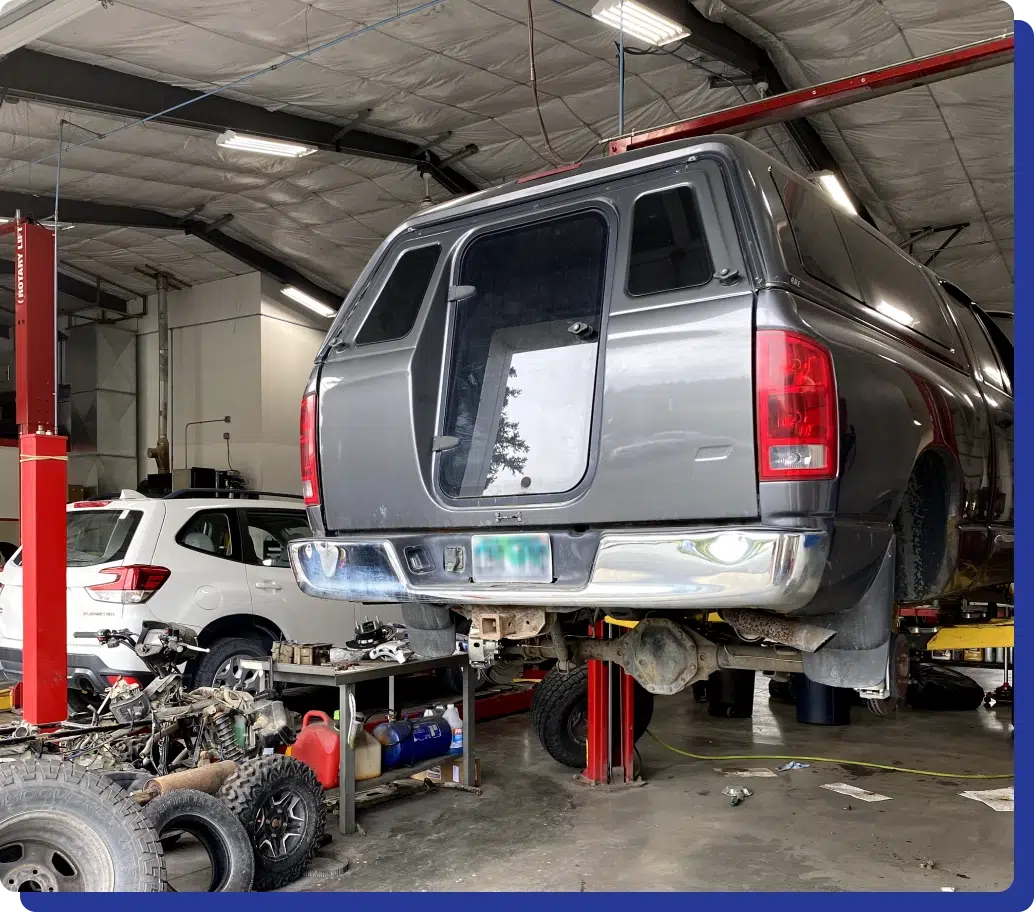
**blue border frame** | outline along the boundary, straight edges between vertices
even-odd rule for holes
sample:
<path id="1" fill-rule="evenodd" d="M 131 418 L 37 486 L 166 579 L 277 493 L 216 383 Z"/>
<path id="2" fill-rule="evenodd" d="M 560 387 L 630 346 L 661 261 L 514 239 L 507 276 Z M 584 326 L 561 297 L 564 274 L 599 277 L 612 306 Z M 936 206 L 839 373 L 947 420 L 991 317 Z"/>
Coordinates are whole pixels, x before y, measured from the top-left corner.
<path id="1" fill-rule="evenodd" d="M 1013 885 L 1003 893 L 769 893 L 715 894 L 704 901 L 719 904 L 724 912 L 756 912 L 761 907 L 767 912 L 827 912 L 831 909 L 871 912 L 874 901 L 886 908 L 908 908 L 910 912 L 947 908 L 955 912 L 1022 912 L 1034 905 L 1034 869 L 1019 863 Z M 1026 22 L 1016 21 L 1015 80 L 1015 180 L 1016 250 L 1034 251 L 1029 245 L 1034 239 L 1034 159 L 1019 153 L 1034 140 L 1034 32 Z M 61 904 L 76 912 L 171 912 L 180 906 L 177 894 L 111 896 L 82 894 L 76 896 L 23 894 L 24 906 L 31 910 L 56 910 Z M 1019 761 L 1034 741 L 1030 728 L 1034 711 L 1023 699 L 1017 704 L 1015 846 L 1034 845 L 1034 817 L 1025 802 L 1031 770 Z M 458 902 L 490 903 L 494 912 L 527 912 L 527 894 L 428 894 L 421 901 L 429 912 L 452 912 Z M 536 903 L 556 904 L 567 912 L 598 912 L 610 908 L 619 909 L 627 901 L 622 894 L 537 895 Z M 1015 473 L 1018 554 L 1034 519 L 1034 491 L 1025 472 Z M 343 899 L 339 893 L 307 893 L 298 900 L 311 907 L 333 908 L 361 896 L 363 901 L 378 903 L 386 901 L 384 894 L 349 894 Z M 248 912 L 281 912 L 290 901 L 288 894 L 248 894 Z M 1026 338 L 1034 352 L 1034 313 L 1027 314 L 1028 305 L 1016 306 L 1016 339 Z M 198 912 L 225 912 L 227 898 L 190 893 L 183 901 L 199 905 Z M 1034 361 L 1016 360 L 1016 385 L 1022 396 L 1034 386 Z M 1016 298 L 1034 278 L 1034 260 L 1016 256 Z M 1016 561 L 1016 587 L 1021 593 L 1034 587 L 1034 565 Z M 1018 420 L 1016 428 L 1016 453 L 1029 453 L 1030 425 Z M 1016 626 L 1017 644 L 1030 638 L 1026 616 L 1020 613 Z M 1024 680 L 1025 666 L 1021 665 L 1017 677 Z M 787 840 L 792 840 L 794 834 L 788 829 Z"/>

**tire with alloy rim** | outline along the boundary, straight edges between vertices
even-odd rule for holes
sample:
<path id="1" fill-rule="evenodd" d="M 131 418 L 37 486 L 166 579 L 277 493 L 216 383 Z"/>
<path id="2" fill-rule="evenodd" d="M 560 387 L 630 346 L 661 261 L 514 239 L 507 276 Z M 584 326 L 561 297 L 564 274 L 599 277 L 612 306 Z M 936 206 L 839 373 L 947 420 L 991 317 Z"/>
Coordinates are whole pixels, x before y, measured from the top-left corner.
<path id="1" fill-rule="evenodd" d="M 125 790 L 109 779 L 68 762 L 44 759 L 38 761 L 0 763 L 0 879 L 7 890 L 18 892 L 159 892 L 165 889 L 165 864 L 157 833 L 141 809 Z"/>
<path id="2" fill-rule="evenodd" d="M 269 658 L 270 646 L 265 644 L 257 637 L 219 638 L 209 646 L 209 652 L 202 657 L 193 678 L 193 687 L 211 686 L 256 692 L 261 672 L 242 669 L 239 662 L 243 658 Z"/>
<path id="3" fill-rule="evenodd" d="M 588 730 L 588 666 L 583 665 L 563 675 L 555 665 L 535 688 L 531 708 L 531 723 L 542 745 L 554 760 L 575 769 L 584 769 L 586 762 L 586 749 Z M 653 695 L 636 682 L 634 690 L 634 734 L 636 742 L 644 734 L 652 718 L 654 703 Z"/>
<path id="4" fill-rule="evenodd" d="M 322 787 L 312 769 L 294 758 L 282 755 L 273 755 L 246 761 L 222 785 L 219 795 L 247 831 L 255 856 L 254 890 L 267 890 L 281 887 L 299 878 L 316 852 L 323 837 L 326 815 Z"/>
<path id="5" fill-rule="evenodd" d="M 255 858 L 247 832 L 232 811 L 216 797 L 196 790 L 185 789 L 173 791 L 152 800 L 146 807 L 146 812 L 160 838 L 179 833 L 186 833 L 194 837 L 208 854 L 211 866 L 211 879 L 207 892 L 245 892 L 251 890 L 255 871 Z"/>

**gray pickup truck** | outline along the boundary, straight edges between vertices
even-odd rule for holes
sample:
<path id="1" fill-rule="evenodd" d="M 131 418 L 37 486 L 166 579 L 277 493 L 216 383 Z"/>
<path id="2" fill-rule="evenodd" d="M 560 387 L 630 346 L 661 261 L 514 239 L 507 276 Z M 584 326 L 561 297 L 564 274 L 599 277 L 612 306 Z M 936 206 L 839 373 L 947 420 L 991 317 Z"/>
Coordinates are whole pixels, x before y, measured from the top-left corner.
<path id="1" fill-rule="evenodd" d="M 318 357 L 302 406 L 302 480 L 314 538 L 291 543 L 292 565 L 305 592 L 330 599 L 400 603 L 417 653 L 451 652 L 457 615 L 468 620 L 472 663 L 555 658 L 564 669 L 594 657 L 617 661 L 652 693 L 673 693 L 721 668 L 801 671 L 816 682 L 856 689 L 869 699 L 886 699 L 902 687 L 894 606 L 964 598 L 1012 580 L 1013 522 L 1012 343 L 958 287 L 942 281 L 860 220 L 834 207 L 822 191 L 739 138 L 718 136 L 668 144 L 527 178 L 413 215 L 384 242 L 348 297 Z M 588 624 L 606 616 L 640 622 L 610 641 L 586 638 Z"/>

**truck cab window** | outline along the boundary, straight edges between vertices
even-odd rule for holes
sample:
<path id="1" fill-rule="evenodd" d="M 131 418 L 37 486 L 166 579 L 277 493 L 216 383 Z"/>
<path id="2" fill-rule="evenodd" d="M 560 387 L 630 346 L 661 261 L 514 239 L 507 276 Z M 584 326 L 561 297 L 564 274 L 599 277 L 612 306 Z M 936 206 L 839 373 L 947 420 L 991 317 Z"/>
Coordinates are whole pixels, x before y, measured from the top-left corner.
<path id="1" fill-rule="evenodd" d="M 636 201 L 633 208 L 631 241 L 627 284 L 628 294 L 636 296 L 653 294 L 708 284 L 714 271 L 698 206 L 692 189 L 686 185 L 670 189 L 646 194 Z"/>

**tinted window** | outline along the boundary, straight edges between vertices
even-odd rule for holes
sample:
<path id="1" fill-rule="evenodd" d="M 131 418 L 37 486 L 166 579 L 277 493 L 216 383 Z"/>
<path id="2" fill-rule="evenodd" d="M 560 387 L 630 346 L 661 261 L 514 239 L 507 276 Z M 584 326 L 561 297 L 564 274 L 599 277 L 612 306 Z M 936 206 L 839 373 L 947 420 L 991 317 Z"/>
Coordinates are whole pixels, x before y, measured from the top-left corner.
<path id="1" fill-rule="evenodd" d="M 878 237 L 850 219 L 835 215 L 850 254 L 866 305 L 898 324 L 905 326 L 948 349 L 954 348 L 954 341 L 938 297 L 919 266 L 889 242 Z"/>
<path id="2" fill-rule="evenodd" d="M 444 436 L 454 438 L 457 444 L 443 449 L 439 466 L 441 490 L 453 498 L 563 492 L 575 488 L 586 472 L 602 314 L 608 226 L 600 212 L 585 212 L 474 238 L 461 261 L 461 283 L 475 286 L 475 295 L 456 304 Z"/>
<path id="3" fill-rule="evenodd" d="M 356 339 L 356 344 L 362 345 L 401 339 L 409 333 L 414 325 L 432 275 L 440 255 L 440 246 L 434 245 L 407 251 L 400 257 L 381 291 Z"/>
<path id="4" fill-rule="evenodd" d="M 247 537 L 245 543 L 245 552 L 247 563 L 273 567 L 290 567 L 287 546 L 290 541 L 310 536 L 310 529 L 304 511 L 278 511 L 248 510 L 246 516 Z"/>
<path id="5" fill-rule="evenodd" d="M 142 511 L 95 510 L 70 512 L 66 514 L 66 557 L 68 567 L 84 567 L 117 561 L 123 559 L 142 516 Z"/>
<path id="6" fill-rule="evenodd" d="M 204 511 L 194 515 L 180 531 L 176 539 L 179 544 L 188 549 L 227 559 L 238 559 L 234 543 L 234 537 L 231 531 L 234 520 L 232 514 L 219 511 Z"/>
<path id="7" fill-rule="evenodd" d="M 980 321 L 968 306 L 959 306 L 956 311 L 959 322 L 970 344 L 978 374 L 983 380 L 1001 390 L 1005 391 L 1009 389 L 1008 382 L 1004 377 L 993 349 Z"/>
<path id="8" fill-rule="evenodd" d="M 820 192 L 804 182 L 786 178 L 781 195 L 790 222 L 803 268 L 810 276 L 858 300 L 862 300 L 852 263 L 831 206 Z M 784 179 L 781 175 L 776 183 Z"/>
<path id="9" fill-rule="evenodd" d="M 1014 381 L 1014 343 L 1011 335 L 1007 335 L 1001 327 L 1000 322 L 995 320 L 980 308 L 975 306 L 972 311 L 980 321 L 998 358 L 998 362 L 1003 371 L 1008 386 L 1003 387 L 1006 391 L 1010 391 L 1011 385 Z"/>
<path id="10" fill-rule="evenodd" d="M 987 316 L 991 319 L 1011 345 L 1014 345 L 1014 318 L 1012 314 L 997 312 L 989 312 Z"/>
<path id="11" fill-rule="evenodd" d="M 638 199 L 633 207 L 631 245 L 627 288 L 630 295 L 646 295 L 707 284 L 712 278 L 713 268 L 698 206 L 693 192 L 687 185 L 646 195 Z"/>

